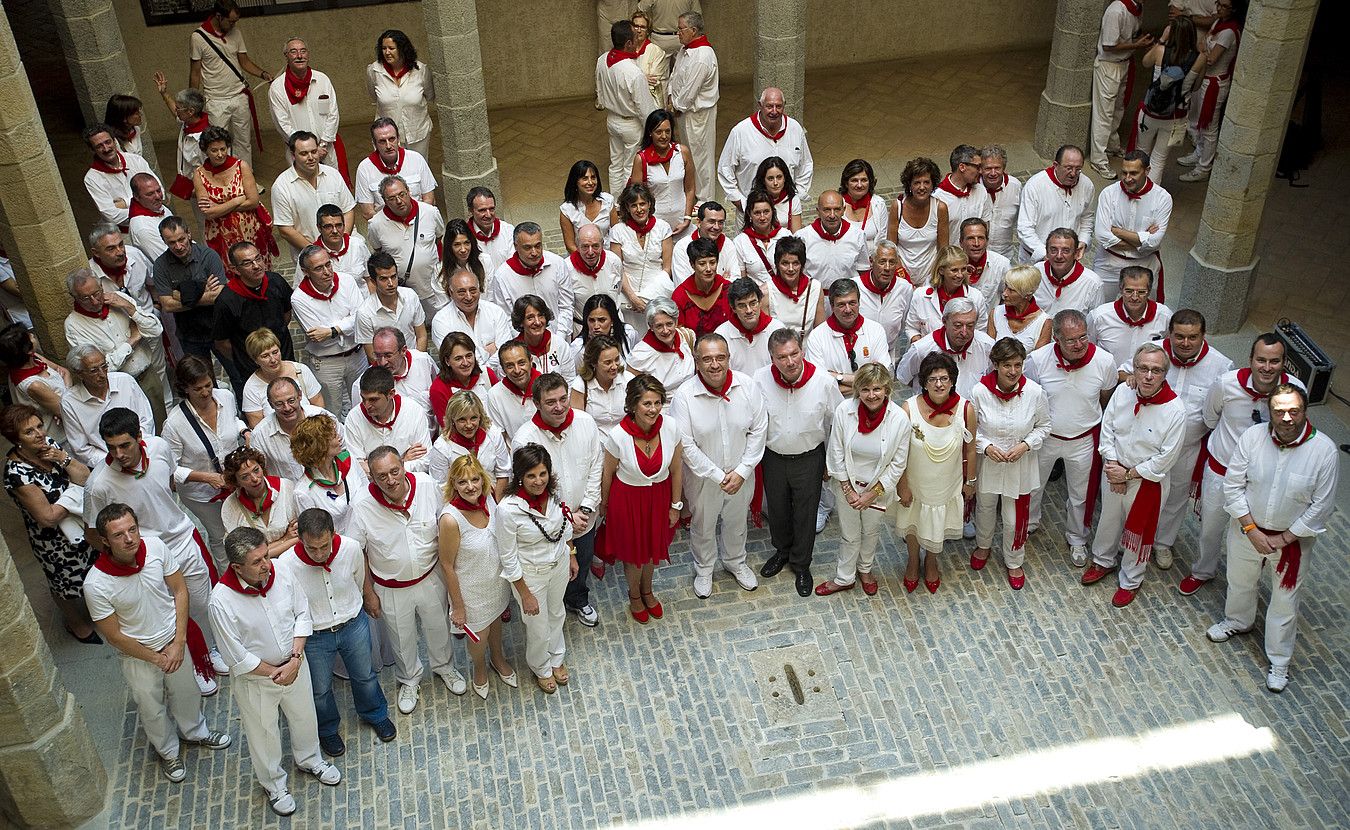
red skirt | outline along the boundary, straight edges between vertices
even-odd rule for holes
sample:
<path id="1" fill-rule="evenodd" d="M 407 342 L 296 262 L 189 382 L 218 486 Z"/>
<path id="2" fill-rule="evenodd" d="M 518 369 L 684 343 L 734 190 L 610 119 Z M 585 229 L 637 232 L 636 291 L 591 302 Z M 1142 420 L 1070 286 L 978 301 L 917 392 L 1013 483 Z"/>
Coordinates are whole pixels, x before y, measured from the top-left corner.
<path id="1" fill-rule="evenodd" d="M 601 559 L 608 562 L 618 561 L 637 566 L 660 563 L 669 560 L 669 547 L 676 530 L 669 526 L 669 512 L 672 501 L 672 487 L 670 478 L 653 485 L 637 487 L 625 483 L 615 477 L 611 484 L 608 507 L 604 523 L 597 533 L 596 550 Z"/>

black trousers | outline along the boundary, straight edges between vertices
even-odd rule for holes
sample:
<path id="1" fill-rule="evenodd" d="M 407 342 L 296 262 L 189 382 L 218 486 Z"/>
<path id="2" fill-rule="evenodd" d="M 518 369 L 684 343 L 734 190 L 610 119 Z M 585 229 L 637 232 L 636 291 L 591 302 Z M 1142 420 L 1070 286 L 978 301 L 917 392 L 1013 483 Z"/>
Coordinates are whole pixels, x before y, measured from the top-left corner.
<path id="1" fill-rule="evenodd" d="M 786 552 L 791 570 L 798 573 L 810 567 L 814 550 L 816 514 L 820 502 L 825 468 L 825 446 L 822 444 L 802 455 L 782 456 L 766 448 L 763 458 L 764 493 L 769 522 L 771 542 L 776 551 Z"/>

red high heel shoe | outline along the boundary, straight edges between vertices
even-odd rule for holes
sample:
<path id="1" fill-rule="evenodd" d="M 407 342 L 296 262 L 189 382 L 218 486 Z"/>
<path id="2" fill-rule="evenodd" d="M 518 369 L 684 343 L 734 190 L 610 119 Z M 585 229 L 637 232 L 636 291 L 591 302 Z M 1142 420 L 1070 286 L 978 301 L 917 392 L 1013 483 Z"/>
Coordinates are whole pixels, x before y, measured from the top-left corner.
<path id="1" fill-rule="evenodd" d="M 904 578 L 902 582 L 907 593 L 913 593 L 919 585 L 919 578 L 912 579 Z"/>
<path id="2" fill-rule="evenodd" d="M 924 583 L 930 594 L 935 594 L 941 583 L 941 578 L 939 577 L 938 579 L 931 581 L 925 579 Z"/>
<path id="3" fill-rule="evenodd" d="M 630 613 L 633 619 L 640 624 L 647 624 L 650 614 L 649 610 L 644 606 L 641 611 L 633 610 L 630 604 Z M 632 597 L 630 594 L 630 602 L 642 602 L 641 597 Z"/>
<path id="4" fill-rule="evenodd" d="M 661 619 L 663 615 L 663 608 L 660 602 L 656 600 L 654 594 L 650 592 L 644 592 L 642 595 L 642 600 L 651 619 Z M 649 596 L 651 599 L 651 604 L 646 603 Z"/>

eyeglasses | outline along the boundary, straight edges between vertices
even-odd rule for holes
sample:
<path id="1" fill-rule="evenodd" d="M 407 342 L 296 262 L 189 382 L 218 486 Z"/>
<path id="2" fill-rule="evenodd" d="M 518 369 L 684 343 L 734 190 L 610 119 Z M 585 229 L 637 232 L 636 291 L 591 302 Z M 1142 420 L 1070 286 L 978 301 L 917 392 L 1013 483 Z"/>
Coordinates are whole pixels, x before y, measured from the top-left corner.
<path id="1" fill-rule="evenodd" d="M 1124 297 L 1147 297 L 1149 293 L 1149 289 L 1122 289 L 1120 293 Z"/>
<path id="2" fill-rule="evenodd" d="M 928 378 L 924 385 L 941 385 L 943 386 L 952 384 L 950 378 L 945 376 L 936 376 Z"/>
<path id="3" fill-rule="evenodd" d="M 1089 342 L 1090 337 L 1086 334 L 1076 337 L 1060 337 L 1059 340 L 1062 345 L 1071 345 Z"/>

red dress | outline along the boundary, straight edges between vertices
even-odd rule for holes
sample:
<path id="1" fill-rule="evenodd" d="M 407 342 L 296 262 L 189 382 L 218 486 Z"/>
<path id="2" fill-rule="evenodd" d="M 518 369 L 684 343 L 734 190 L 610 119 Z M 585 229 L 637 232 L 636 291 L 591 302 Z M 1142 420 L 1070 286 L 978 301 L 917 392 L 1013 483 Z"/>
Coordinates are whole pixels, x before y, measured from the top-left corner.
<path id="1" fill-rule="evenodd" d="M 719 274 L 715 279 L 713 290 L 705 294 L 698 292 L 694 276 L 689 277 L 676 288 L 670 297 L 678 309 L 678 325 L 694 330 L 696 337 L 712 332 L 719 326 L 730 319 L 731 313 L 728 291 L 730 283 Z M 700 308 L 694 301 L 694 297 L 704 298 L 717 291 L 717 298 L 711 307 L 706 310 Z"/>
<path id="2" fill-rule="evenodd" d="M 243 241 L 253 242 L 258 248 L 266 270 L 272 270 L 272 257 L 278 253 L 278 248 L 272 234 L 271 217 L 261 204 L 254 209 L 247 211 L 233 211 L 219 218 L 208 218 L 204 220 L 205 244 L 220 255 L 223 262 L 228 262 L 228 250 L 231 245 Z M 196 172 L 199 181 L 203 184 L 207 197 L 215 204 L 219 205 L 244 194 L 242 166 L 237 159 L 230 157 L 232 161 L 227 161 L 225 169 L 234 169 L 224 187 L 213 183 L 205 167 L 199 167 Z"/>
<path id="3" fill-rule="evenodd" d="M 597 534 L 596 553 L 605 562 L 617 561 L 637 566 L 660 563 L 669 559 L 669 546 L 676 532 L 669 524 L 669 510 L 673 501 L 669 447 L 676 446 L 679 437 L 673 424 L 666 426 L 660 417 L 652 432 L 660 434 L 660 441 L 651 456 L 644 455 L 637 446 L 635 436 L 626 429 L 635 430 L 631 416 L 627 416 L 605 436 L 605 449 L 619 459 L 619 467 L 611 483 L 605 520 Z M 624 481 L 621 475 L 631 481 L 647 481 L 640 485 Z"/>

